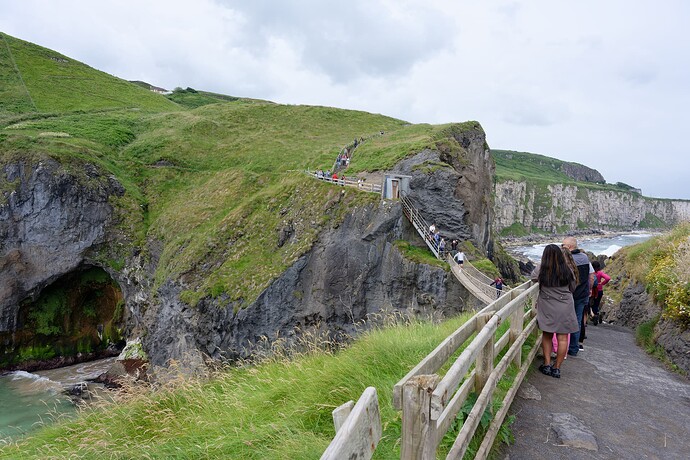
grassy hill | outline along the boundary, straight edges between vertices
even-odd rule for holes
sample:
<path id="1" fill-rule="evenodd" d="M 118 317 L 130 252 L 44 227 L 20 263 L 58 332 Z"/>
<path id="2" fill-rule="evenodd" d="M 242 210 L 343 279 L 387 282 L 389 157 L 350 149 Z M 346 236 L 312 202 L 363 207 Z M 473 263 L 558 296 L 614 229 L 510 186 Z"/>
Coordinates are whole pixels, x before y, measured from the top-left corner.
<path id="1" fill-rule="evenodd" d="M 0 119 L 14 114 L 31 113 L 42 113 L 101 110 L 132 108 L 149 111 L 176 110 L 176 105 L 166 98 L 124 80 L 111 76 L 49 49 L 0 33 L 0 113 Z"/>
<path id="2" fill-rule="evenodd" d="M 630 186 L 622 183 L 608 184 L 589 181 L 578 181 L 567 175 L 564 171 L 566 165 L 571 165 L 575 167 L 585 167 L 579 164 L 567 162 L 546 156 L 532 153 L 492 149 L 491 153 L 496 165 L 496 181 L 526 181 L 537 184 L 570 184 L 592 189 L 630 192 L 634 189 Z"/>
<path id="3" fill-rule="evenodd" d="M 351 164 L 351 172 L 386 169 L 405 156 L 438 142 L 450 126 L 414 125 L 378 114 L 324 107 L 284 105 L 187 89 L 174 91 L 168 98 L 99 71 L 52 51 L 3 34 L 0 49 L 4 93 L 0 100 L 0 163 L 19 158 L 36 160 L 49 157 L 78 170 L 78 163 L 95 163 L 115 175 L 128 191 L 117 203 L 127 217 L 120 227 L 132 243 L 104 256 L 113 268 L 121 267 L 132 248 L 154 239 L 163 243 L 155 276 L 156 286 L 184 275 L 184 282 L 189 288 L 183 299 L 191 304 L 208 295 L 243 304 L 251 303 L 268 284 L 310 248 L 321 229 L 338 221 L 353 207 L 377 200 L 376 196 L 349 189 L 343 191 L 314 181 L 298 171 L 331 167 L 339 151 L 354 139 L 384 132 L 383 136 L 370 137 L 358 150 Z M 284 221 L 295 222 L 295 238 L 292 244 L 276 247 L 277 233 Z"/>

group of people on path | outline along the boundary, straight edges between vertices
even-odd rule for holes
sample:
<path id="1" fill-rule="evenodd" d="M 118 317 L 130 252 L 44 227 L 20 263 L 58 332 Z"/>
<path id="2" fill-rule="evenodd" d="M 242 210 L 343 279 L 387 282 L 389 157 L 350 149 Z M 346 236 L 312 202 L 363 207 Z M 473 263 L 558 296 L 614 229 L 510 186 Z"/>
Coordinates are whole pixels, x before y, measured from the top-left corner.
<path id="1" fill-rule="evenodd" d="M 447 243 L 445 238 L 440 233 L 435 224 L 429 226 L 428 238 L 433 244 L 442 260 L 447 252 Z M 462 251 L 458 252 L 459 241 L 457 239 L 453 239 L 450 243 L 450 253 L 454 258 L 458 264 L 462 265 L 464 258 L 464 254 Z"/>
<path id="2" fill-rule="evenodd" d="M 589 258 L 585 252 L 577 248 L 577 240 L 573 237 L 566 237 L 560 248 L 555 244 L 546 245 L 541 260 L 530 277 L 539 283 L 539 290 L 536 305 L 538 327 L 542 330 L 541 344 L 545 362 L 538 367 L 542 373 L 557 378 L 561 378 L 561 366 L 567 355 L 575 356 L 584 349 L 583 342 L 586 337 L 585 333 L 587 318 L 590 314 L 590 304 L 594 326 L 600 321 L 600 304 L 603 293 L 603 286 L 612 279 L 602 271 L 599 261 L 590 263 Z M 555 349 L 557 359 L 552 364 L 552 353 Z"/>
<path id="3" fill-rule="evenodd" d="M 434 245 L 437 249 L 439 256 L 443 259 L 446 253 L 447 245 L 445 238 L 440 233 L 435 224 L 433 224 L 429 227 L 428 238 Z M 459 240 L 453 239 L 450 243 L 450 253 L 455 261 L 459 266 L 461 270 L 465 259 L 465 255 L 463 251 L 458 251 Z M 494 286 L 496 290 L 496 296 L 497 298 L 501 296 L 503 287 L 506 285 L 504 281 L 499 275 L 488 285 Z"/>

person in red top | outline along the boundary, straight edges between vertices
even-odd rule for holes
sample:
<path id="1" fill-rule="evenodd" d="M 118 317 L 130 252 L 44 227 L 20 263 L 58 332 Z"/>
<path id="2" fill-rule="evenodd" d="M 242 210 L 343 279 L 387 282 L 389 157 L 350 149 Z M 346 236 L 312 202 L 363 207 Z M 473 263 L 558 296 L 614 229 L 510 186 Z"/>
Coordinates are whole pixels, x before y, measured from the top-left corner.
<path id="1" fill-rule="evenodd" d="M 603 286 L 611 280 L 610 276 L 603 272 L 601 265 L 598 261 L 593 261 L 592 266 L 595 272 L 596 277 L 598 282 L 596 288 L 598 291 L 596 296 L 592 305 L 592 310 L 593 316 L 592 323 L 595 327 L 600 321 L 600 303 L 603 296 Z"/>

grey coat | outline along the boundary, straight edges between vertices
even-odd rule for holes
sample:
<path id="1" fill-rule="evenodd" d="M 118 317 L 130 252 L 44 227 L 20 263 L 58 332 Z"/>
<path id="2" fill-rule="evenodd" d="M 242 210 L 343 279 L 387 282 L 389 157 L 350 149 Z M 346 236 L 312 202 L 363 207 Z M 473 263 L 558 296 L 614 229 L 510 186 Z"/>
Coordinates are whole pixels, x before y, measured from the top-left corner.
<path id="1" fill-rule="evenodd" d="M 550 287 L 544 287 L 540 286 L 536 304 L 537 316 L 537 322 L 540 329 L 545 332 L 564 334 L 580 331 L 580 326 L 577 320 L 574 305 L 573 292 L 577 286 L 574 278 L 568 286 Z M 537 266 L 531 276 L 534 281 L 538 278 L 539 266 Z"/>

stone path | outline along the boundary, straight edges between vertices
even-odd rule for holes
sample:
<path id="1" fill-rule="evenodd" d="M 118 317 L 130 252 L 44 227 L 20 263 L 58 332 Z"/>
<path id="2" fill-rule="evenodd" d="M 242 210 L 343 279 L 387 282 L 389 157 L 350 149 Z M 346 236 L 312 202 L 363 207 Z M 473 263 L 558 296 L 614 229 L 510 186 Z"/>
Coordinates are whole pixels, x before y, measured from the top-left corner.
<path id="1" fill-rule="evenodd" d="M 550 458 L 581 459 L 690 459 L 690 380 L 669 371 L 635 344 L 632 331 L 608 324 L 595 327 L 588 327 L 584 350 L 575 357 L 568 357 L 562 367 L 562 379 L 542 375 L 537 369 L 543 358 L 537 357 L 510 410 L 517 418 L 513 426 L 516 441 L 514 445 L 504 448 L 500 457 L 512 460 Z"/>

